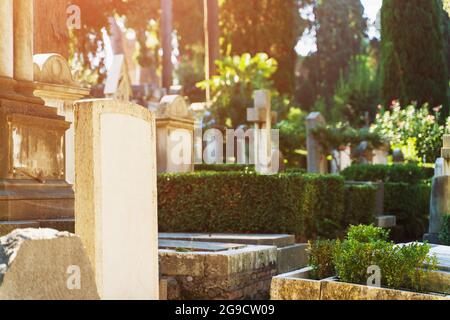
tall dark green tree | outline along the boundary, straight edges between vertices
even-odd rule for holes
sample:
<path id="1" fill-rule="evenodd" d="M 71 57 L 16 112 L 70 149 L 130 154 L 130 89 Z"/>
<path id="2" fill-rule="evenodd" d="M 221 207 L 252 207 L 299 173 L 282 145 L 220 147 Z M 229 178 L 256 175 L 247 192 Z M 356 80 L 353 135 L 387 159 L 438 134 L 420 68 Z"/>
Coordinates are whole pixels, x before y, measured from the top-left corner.
<path id="1" fill-rule="evenodd" d="M 309 30 L 316 38 L 317 52 L 305 59 L 302 68 L 304 73 L 301 78 L 299 91 L 314 92 L 315 97 L 313 101 L 320 97 L 325 100 L 329 108 L 332 108 L 331 100 L 338 82 L 342 75 L 346 75 L 351 61 L 353 57 L 358 55 L 362 52 L 364 40 L 366 39 L 367 21 L 364 17 L 364 9 L 360 0 L 335 0 L 331 1 L 323 0 L 303 0 L 305 4 L 311 6 L 314 14 L 314 18 L 311 22 Z M 314 89 L 310 90 L 312 84 Z M 313 107 L 309 105 L 305 107 Z M 308 98 L 309 102 L 312 100 Z"/>
<path id="2" fill-rule="evenodd" d="M 392 100 L 398 99 L 405 105 L 415 100 L 420 105 L 428 102 L 432 107 L 440 105 L 444 106 L 443 116 L 448 115 L 448 99 L 447 95 L 448 83 L 448 72 L 446 58 L 446 52 L 444 39 L 442 3 L 440 0 L 409 0 L 405 1 L 395 0 L 384 0 L 381 14 L 382 28 L 382 94 L 385 105 L 389 105 Z"/>
<path id="3" fill-rule="evenodd" d="M 279 65 L 278 71 L 274 76 L 275 85 L 281 93 L 293 93 L 295 80 L 295 67 L 297 59 L 297 55 L 295 49 L 302 31 L 302 27 L 298 8 L 299 4 L 299 0 L 225 0 L 220 9 L 220 17 L 221 31 L 224 39 L 223 44 L 223 51 L 231 50 L 231 54 L 240 54 L 249 53 L 253 55 L 257 53 L 264 52 L 278 61 Z"/>

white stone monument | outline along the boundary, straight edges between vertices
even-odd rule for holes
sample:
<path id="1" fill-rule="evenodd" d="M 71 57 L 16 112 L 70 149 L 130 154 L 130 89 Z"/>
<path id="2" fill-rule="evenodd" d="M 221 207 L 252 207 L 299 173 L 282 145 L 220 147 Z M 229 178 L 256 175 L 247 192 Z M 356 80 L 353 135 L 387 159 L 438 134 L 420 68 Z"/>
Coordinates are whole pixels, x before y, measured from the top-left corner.
<path id="1" fill-rule="evenodd" d="M 157 134 L 157 160 L 159 173 L 181 173 L 192 172 L 194 169 L 194 134 L 195 124 L 194 115 L 183 97 L 176 95 L 168 95 L 163 97 L 157 109 L 156 116 Z"/>
<path id="2" fill-rule="evenodd" d="M 102 299 L 146 299 L 154 300 L 158 299 L 159 283 L 158 260 L 158 245 L 156 143 L 155 120 L 153 114 L 141 106 L 117 100 L 101 99 L 81 101 L 75 104 L 75 130 L 76 180 L 75 203 L 76 233 L 82 239 L 95 272 L 99 294 Z"/>
<path id="3" fill-rule="evenodd" d="M 70 127 L 65 136 L 66 140 L 65 144 L 66 156 L 66 181 L 73 185 L 75 181 L 75 162 L 74 139 L 74 102 L 89 96 L 90 89 L 83 87 L 75 81 L 72 75 L 70 67 L 66 59 L 60 55 L 56 54 L 39 54 L 33 56 L 34 64 L 35 89 L 34 94 L 44 100 L 47 106 L 53 107 L 57 109 L 59 115 L 64 116 L 67 122 L 71 123 Z"/>

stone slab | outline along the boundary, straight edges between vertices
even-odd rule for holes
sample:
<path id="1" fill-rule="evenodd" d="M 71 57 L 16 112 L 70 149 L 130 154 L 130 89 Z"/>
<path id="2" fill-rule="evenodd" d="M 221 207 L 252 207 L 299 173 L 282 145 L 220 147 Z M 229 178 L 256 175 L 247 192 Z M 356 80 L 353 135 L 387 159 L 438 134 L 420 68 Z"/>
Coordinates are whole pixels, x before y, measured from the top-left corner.
<path id="1" fill-rule="evenodd" d="M 295 236 L 284 234 L 276 234 L 272 235 L 266 234 L 211 234 L 189 233 L 160 233 L 158 238 L 166 240 L 182 240 L 187 241 L 210 242 L 233 243 L 251 245 L 258 245 L 282 247 L 290 246 L 295 244 Z"/>
<path id="2" fill-rule="evenodd" d="M 431 255 L 435 254 L 438 260 L 438 267 L 440 271 L 445 271 L 450 272 L 450 246 L 432 245 L 430 252 Z"/>
<path id="3" fill-rule="evenodd" d="M 94 273 L 80 239 L 72 234 L 59 232 L 51 229 L 19 229 L 0 239 L 0 300 L 99 300 L 95 280 Z"/>
<path id="4" fill-rule="evenodd" d="M 384 216 L 380 216 L 376 217 L 377 225 L 378 227 L 383 228 L 392 228 L 396 226 L 397 225 L 396 220 L 396 216 L 392 215 L 382 215 Z"/>
<path id="5" fill-rule="evenodd" d="M 282 274 L 290 272 L 305 267 L 308 263 L 308 256 L 307 252 L 308 244 L 297 244 L 289 246 L 280 248 L 277 249 L 277 266 L 278 274 Z"/>
<path id="6" fill-rule="evenodd" d="M 233 244 L 218 243 L 202 242 L 191 241 L 169 240 L 159 240 L 159 249 L 176 249 L 190 251 L 216 252 L 223 251 L 240 249 L 245 247 L 245 245 Z"/>

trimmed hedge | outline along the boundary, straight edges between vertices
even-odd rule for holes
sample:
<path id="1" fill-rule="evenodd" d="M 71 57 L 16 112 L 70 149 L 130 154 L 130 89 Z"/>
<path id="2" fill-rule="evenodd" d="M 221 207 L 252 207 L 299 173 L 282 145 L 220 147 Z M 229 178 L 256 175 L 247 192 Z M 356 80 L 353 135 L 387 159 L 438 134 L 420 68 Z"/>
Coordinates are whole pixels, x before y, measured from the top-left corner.
<path id="1" fill-rule="evenodd" d="M 413 185 L 405 183 L 385 183 L 385 212 L 396 215 L 397 219 L 397 226 L 393 231 L 392 236 L 397 241 L 404 241 L 421 240 L 423 236 L 428 230 L 430 205 L 431 189 L 430 184 L 422 183 Z"/>
<path id="2" fill-rule="evenodd" d="M 375 202 L 375 193 L 371 187 L 358 187 L 346 188 L 342 176 L 305 175 L 292 173 L 269 176 L 240 172 L 201 172 L 197 173 L 176 175 L 159 175 L 158 182 L 159 227 L 161 232 L 229 233 L 285 233 L 294 234 L 303 239 L 313 239 L 317 237 L 334 238 L 342 236 L 350 223 L 362 223 L 372 218 L 370 204 Z M 350 204 L 349 211 L 345 210 L 345 204 Z"/>
<path id="3" fill-rule="evenodd" d="M 386 165 L 353 165 L 345 170 L 340 174 L 348 181 L 384 182 L 417 184 L 424 180 L 427 180 L 432 178 L 434 174 L 434 170 L 432 168 L 420 167 L 415 164 L 403 164 L 399 165 L 394 165 L 390 166 Z"/>
<path id="4" fill-rule="evenodd" d="M 249 165 L 229 164 L 196 164 L 194 167 L 196 172 L 200 171 L 217 172 L 254 172 L 255 170 L 255 166 L 253 165 Z"/>
<path id="5" fill-rule="evenodd" d="M 377 188 L 372 185 L 346 185 L 345 190 L 345 211 L 344 224 L 348 226 L 349 225 L 357 225 L 364 224 L 369 225 L 375 222 L 375 218 L 376 198 L 377 192 Z"/>

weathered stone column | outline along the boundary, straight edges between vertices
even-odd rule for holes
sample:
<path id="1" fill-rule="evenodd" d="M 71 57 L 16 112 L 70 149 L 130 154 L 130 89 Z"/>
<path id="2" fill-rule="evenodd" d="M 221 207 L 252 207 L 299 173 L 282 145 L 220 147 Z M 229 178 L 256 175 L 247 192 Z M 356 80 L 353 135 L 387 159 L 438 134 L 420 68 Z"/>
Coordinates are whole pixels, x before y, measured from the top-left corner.
<path id="1" fill-rule="evenodd" d="M 2 0 L 0 3 L 0 64 L 0 77 L 9 78 L 13 78 L 13 58 L 14 53 L 13 36 L 13 0 Z"/>
<path id="2" fill-rule="evenodd" d="M 33 81 L 33 25 L 34 21 L 33 16 L 33 0 L 14 0 L 14 68 L 14 79 L 21 81 Z"/>

